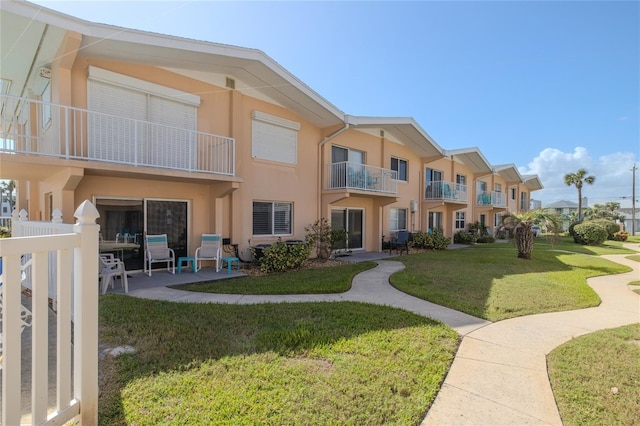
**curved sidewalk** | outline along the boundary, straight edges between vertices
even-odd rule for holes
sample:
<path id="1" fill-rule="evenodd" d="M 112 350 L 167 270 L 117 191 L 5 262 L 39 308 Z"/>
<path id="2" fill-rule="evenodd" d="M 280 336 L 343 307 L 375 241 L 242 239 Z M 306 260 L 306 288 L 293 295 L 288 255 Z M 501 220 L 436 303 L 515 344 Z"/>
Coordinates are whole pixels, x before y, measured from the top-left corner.
<path id="1" fill-rule="evenodd" d="M 515 425 L 534 424 L 563 425 L 561 420 L 548 378 L 546 362 L 546 355 L 556 347 L 575 337 L 604 329 L 640 322 L 640 296 L 630 290 L 628 283 L 640 279 L 640 263 L 624 258 L 626 255 L 607 255 L 602 257 L 633 268 L 633 272 L 590 278 L 587 282 L 600 296 L 602 303 L 597 307 L 571 311 L 525 316 L 497 322 L 467 334 L 464 338 L 444 383 L 422 425 Z"/>
<path id="2" fill-rule="evenodd" d="M 204 303 L 251 304 L 264 303 L 353 301 L 390 306 L 400 308 L 441 321 L 455 329 L 461 336 L 491 323 L 464 313 L 419 299 L 397 290 L 389 284 L 389 276 L 405 267 L 401 262 L 393 261 L 377 260 L 378 266 L 355 276 L 350 290 L 344 293 L 336 294 L 267 295 L 246 295 L 201 293 L 179 290 L 165 287 L 131 290 L 127 294 L 134 297 L 179 302 Z"/>

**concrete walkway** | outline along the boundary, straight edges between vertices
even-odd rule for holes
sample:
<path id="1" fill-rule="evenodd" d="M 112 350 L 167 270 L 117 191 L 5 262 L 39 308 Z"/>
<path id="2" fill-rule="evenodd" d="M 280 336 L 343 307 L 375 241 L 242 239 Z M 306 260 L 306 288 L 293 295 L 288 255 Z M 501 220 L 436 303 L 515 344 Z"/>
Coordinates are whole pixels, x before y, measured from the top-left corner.
<path id="1" fill-rule="evenodd" d="M 532 424 L 563 425 L 561 420 L 547 374 L 546 355 L 554 349 L 572 338 L 600 330 L 640 322 L 640 296 L 630 290 L 628 282 L 640 280 L 640 263 L 624 258 L 629 255 L 612 255 L 602 257 L 633 268 L 632 272 L 622 274 L 589 278 L 588 283 L 600 296 L 602 303 L 597 307 L 571 311 L 526 316 L 497 322 L 467 334 L 463 340 L 441 390 L 422 424 L 427 425 L 519 425 Z"/>
<path id="2" fill-rule="evenodd" d="M 349 291 L 343 294 L 267 296 L 211 294 L 189 292 L 163 287 L 130 290 L 129 295 L 134 297 L 181 302 L 249 304 L 272 302 L 356 301 L 397 307 L 446 323 L 463 336 L 463 340 L 441 390 L 422 424 L 427 425 L 465 424 L 480 425 L 562 424 L 547 375 L 546 356 L 553 349 L 574 337 L 604 329 L 640 322 L 640 296 L 632 292 L 627 283 L 640 279 L 640 263 L 625 259 L 626 255 L 611 255 L 602 257 L 634 268 L 632 272 L 588 279 L 588 283 L 600 296 L 602 303 L 597 307 L 565 312 L 542 314 L 516 318 L 493 323 L 410 296 L 393 288 L 388 282 L 389 276 L 405 267 L 401 262 L 378 260 L 378 267 L 356 275 Z"/>

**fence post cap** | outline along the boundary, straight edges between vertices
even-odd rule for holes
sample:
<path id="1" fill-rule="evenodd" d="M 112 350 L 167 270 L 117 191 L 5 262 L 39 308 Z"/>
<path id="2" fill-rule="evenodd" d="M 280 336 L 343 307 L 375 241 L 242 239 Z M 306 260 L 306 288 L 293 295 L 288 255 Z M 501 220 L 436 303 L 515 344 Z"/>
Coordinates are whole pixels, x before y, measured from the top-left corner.
<path id="1" fill-rule="evenodd" d="M 80 204 L 73 215 L 78 219 L 78 224 L 80 225 L 95 224 L 98 217 L 100 217 L 99 213 L 97 209 L 89 200 L 86 200 Z"/>

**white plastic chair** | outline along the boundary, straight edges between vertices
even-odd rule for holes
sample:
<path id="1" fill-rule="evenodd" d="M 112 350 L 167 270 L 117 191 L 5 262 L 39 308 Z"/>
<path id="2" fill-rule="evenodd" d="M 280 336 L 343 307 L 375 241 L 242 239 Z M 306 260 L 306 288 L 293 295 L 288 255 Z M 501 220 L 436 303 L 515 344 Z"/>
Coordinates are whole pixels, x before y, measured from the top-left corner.
<path id="1" fill-rule="evenodd" d="M 112 256 L 114 255 L 99 255 L 100 267 L 99 275 L 102 282 L 101 294 L 105 294 L 110 284 L 113 289 L 115 278 L 119 276 L 123 287 L 126 293 L 128 293 L 128 281 L 127 274 L 124 263 L 119 259 Z"/>
<path id="2" fill-rule="evenodd" d="M 195 271 L 197 272 L 201 267 L 201 261 L 216 261 L 216 272 L 220 271 L 221 245 L 222 239 L 220 234 L 203 234 L 201 238 L 201 246 L 196 249 L 195 254 Z"/>
<path id="3" fill-rule="evenodd" d="M 167 270 L 173 274 L 175 274 L 175 254 L 173 250 L 168 247 L 167 234 L 161 234 L 159 235 L 147 235 L 145 238 L 145 252 L 144 271 L 151 277 L 151 265 L 154 263 L 166 262 L 167 266 Z"/>

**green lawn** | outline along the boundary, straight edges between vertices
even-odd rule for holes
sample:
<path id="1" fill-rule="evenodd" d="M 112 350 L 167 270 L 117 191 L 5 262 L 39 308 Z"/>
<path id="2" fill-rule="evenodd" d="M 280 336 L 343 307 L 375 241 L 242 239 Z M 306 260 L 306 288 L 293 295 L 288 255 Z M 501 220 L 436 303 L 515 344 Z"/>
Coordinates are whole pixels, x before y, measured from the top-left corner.
<path id="1" fill-rule="evenodd" d="M 633 425 L 640 422 L 640 323 L 627 326 L 600 331 L 576 338 L 553 350 L 548 356 L 548 366 L 550 381 L 564 425 Z"/>
<path id="2" fill-rule="evenodd" d="M 233 294 L 251 294 L 260 295 L 269 294 L 273 295 L 292 294 L 317 294 L 340 293 L 348 291 L 351 287 L 353 277 L 359 273 L 376 266 L 375 262 L 364 262 L 312 269 L 306 269 L 282 273 L 277 273 L 259 276 L 248 276 L 225 280 L 220 280 L 202 283 L 187 284 L 171 287 L 183 290 L 201 292 Z"/>
<path id="3" fill-rule="evenodd" d="M 110 293 L 100 298 L 100 342 L 106 346 L 132 345 L 137 352 L 101 360 L 99 415 L 100 424 L 204 424 L 354 424 L 419 424 L 432 403 L 454 357 L 460 339 L 450 327 L 402 310 L 352 302 L 240 305 L 190 304 L 143 300 Z M 533 261 L 519 260 L 512 244 L 478 245 L 463 249 L 420 253 L 398 257 L 407 267 L 391 277 L 393 285 L 408 293 L 494 321 L 515 316 L 598 305 L 599 297 L 586 285 L 586 277 L 628 271 L 626 267 L 601 259 L 593 254 L 632 253 L 616 243 L 594 248 L 563 242 L 553 245 L 544 239 L 536 239 Z M 353 276 L 375 265 L 363 263 L 263 276 L 254 276 L 191 286 L 191 290 L 248 294 L 326 293 L 348 291 Z M 585 367 L 583 361 L 573 364 L 566 360 L 566 374 L 578 375 L 599 367 Z M 627 356 L 616 356 L 618 352 L 607 355 L 612 371 L 629 364 Z M 627 416 L 618 421 L 607 418 L 592 424 L 627 424 Z M 561 407 L 565 424 L 583 424 L 582 418 L 570 421 Z M 621 392 L 628 392 L 628 385 L 612 376 Z M 597 365 L 604 352 L 596 349 L 592 357 Z M 591 407 L 591 401 L 580 397 L 577 404 Z M 575 391 L 567 385 L 560 385 L 570 397 Z M 601 385 L 589 382 L 589 389 Z"/>
<path id="4" fill-rule="evenodd" d="M 109 293 L 100 299 L 101 344 L 134 346 L 137 352 L 101 360 L 103 376 L 100 387 L 99 422 L 105 425 L 208 424 L 245 425 L 264 424 L 318 425 L 339 424 L 365 425 L 390 424 L 419 424 L 434 399 L 453 359 L 459 342 L 457 334 L 447 326 L 405 311 L 387 307 L 345 302 L 334 303 L 262 304 L 249 306 L 175 303 L 144 300 Z"/>
<path id="5" fill-rule="evenodd" d="M 605 247 L 587 248 L 573 244 L 560 244 L 553 246 L 547 242 L 537 240 L 532 260 L 517 259 L 515 248 L 510 244 L 477 245 L 462 249 L 430 252 L 396 258 L 405 264 L 406 268 L 390 277 L 392 285 L 402 291 L 431 302 L 453 308 L 484 319 L 495 321 L 530 314 L 577 309 L 599 305 L 600 299 L 586 283 L 588 277 L 626 272 L 629 268 L 592 255 L 575 253 L 576 249 L 583 253 L 595 250 L 605 253 L 631 252 L 615 245 Z M 565 252 L 570 248 L 574 249 L 572 253 Z"/>

